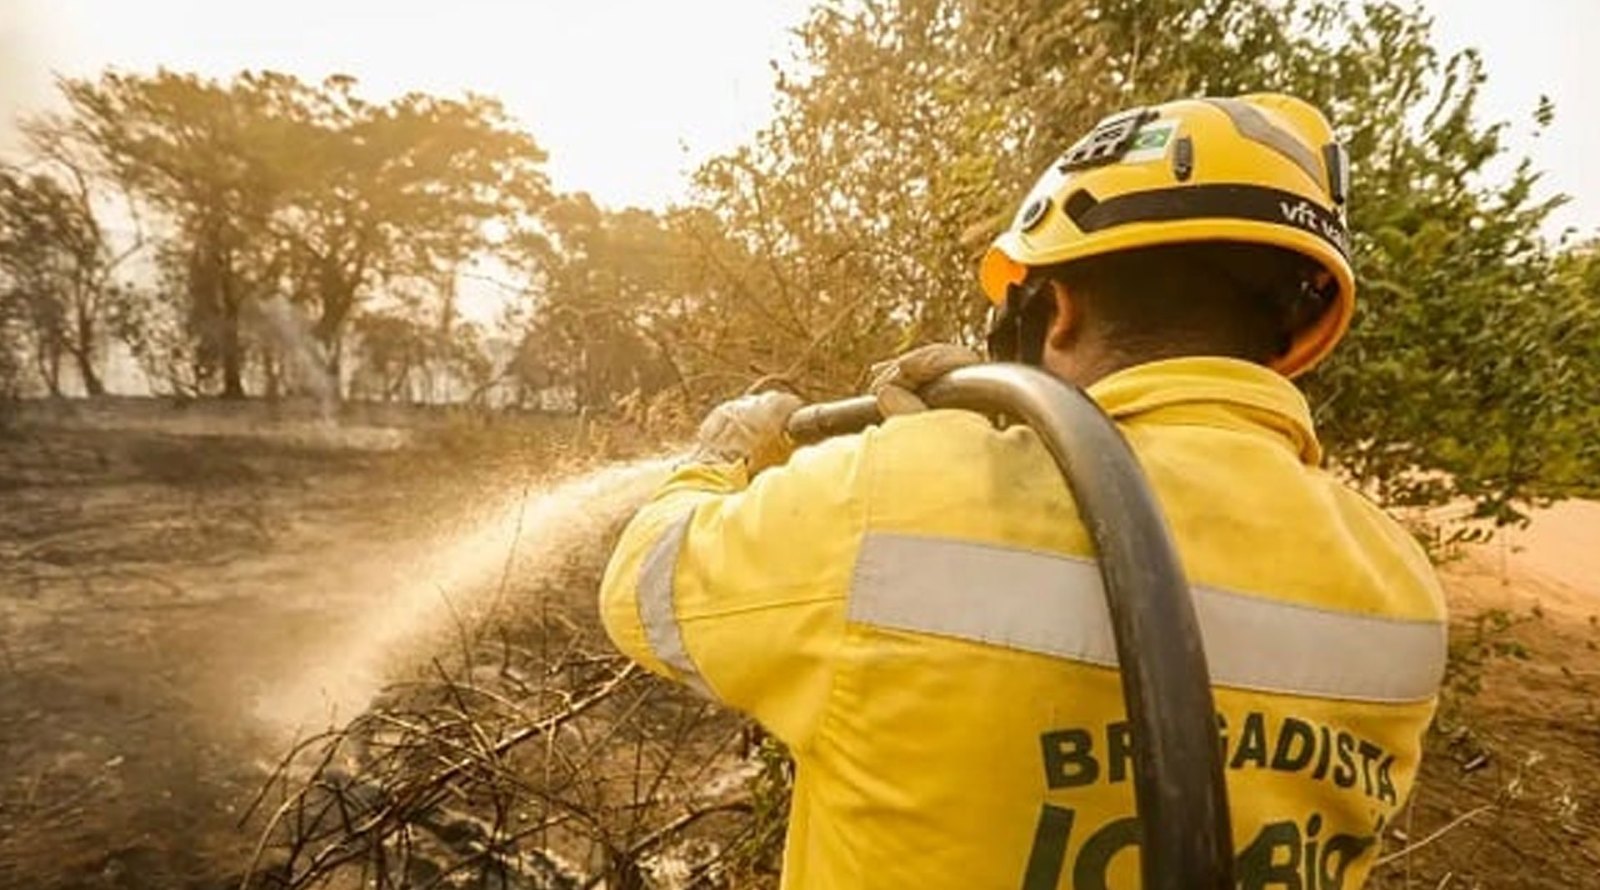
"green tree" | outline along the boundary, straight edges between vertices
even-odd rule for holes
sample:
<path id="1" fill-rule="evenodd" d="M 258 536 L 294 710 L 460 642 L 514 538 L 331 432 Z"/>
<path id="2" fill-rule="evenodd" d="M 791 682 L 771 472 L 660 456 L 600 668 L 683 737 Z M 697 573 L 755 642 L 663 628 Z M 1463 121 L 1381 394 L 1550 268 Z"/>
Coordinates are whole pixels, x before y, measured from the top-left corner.
<path id="1" fill-rule="evenodd" d="M 360 315 L 353 323 L 360 346 L 356 370 L 352 383 L 352 393 L 383 401 L 412 401 L 415 390 L 415 379 L 434 358 L 435 338 L 433 328 L 408 312 L 371 312 Z"/>
<path id="2" fill-rule="evenodd" d="M 518 242 L 520 261 L 532 281 L 529 300 L 511 321 L 522 333 L 511 371 L 526 393 L 548 388 L 569 388 L 579 408 L 607 408 L 619 398 L 635 391 L 652 392 L 671 385 L 687 385 L 674 351 L 678 345 L 691 346 L 693 339 L 663 335 L 662 326 L 682 314 L 684 301 L 694 302 L 695 290 L 685 243 L 663 218 L 643 210 L 603 211 L 585 193 L 560 197 L 547 211 L 542 231 L 526 233 Z M 703 325 L 717 324 L 710 312 L 696 318 Z"/>
<path id="3" fill-rule="evenodd" d="M 369 308 L 353 317 L 355 367 L 350 386 L 352 395 L 384 401 L 462 402 L 481 404 L 506 372 L 491 359 L 485 330 L 478 324 L 461 320 L 455 308 L 455 276 L 452 272 L 433 281 L 415 281 L 380 308 Z"/>
<path id="4" fill-rule="evenodd" d="M 1573 353 L 1568 360 L 1574 378 L 1563 383 L 1574 389 L 1580 408 L 1572 420 L 1576 429 L 1570 434 L 1581 442 L 1578 459 L 1570 464 L 1571 486 L 1582 496 L 1590 498 L 1600 497 L 1600 451 L 1600 400 L 1591 396 L 1600 386 L 1600 237 L 1568 247 L 1556 259 L 1556 280 L 1572 318 L 1581 320 L 1562 333 L 1563 339 L 1572 343 Z M 1583 396 L 1584 391 L 1591 394 L 1586 400 Z"/>
<path id="5" fill-rule="evenodd" d="M 1430 44 L 1427 22 L 1413 11 L 1381 4 L 1367 7 L 1356 28 L 1331 17 L 1318 35 L 1332 46 L 1318 63 L 1302 62 L 1288 83 L 1338 112 L 1357 166 L 1351 217 L 1361 298 L 1352 334 L 1330 362 L 1306 381 L 1323 437 L 1340 465 L 1393 504 L 1428 505 L 1467 498 L 1477 516 L 1501 524 L 1520 521 L 1528 505 L 1570 493 L 1600 467 L 1586 451 L 1598 432 L 1590 394 L 1600 382 L 1600 366 L 1581 348 L 1600 334 L 1598 307 L 1557 278 L 1556 259 L 1540 231 L 1561 198 L 1535 198 L 1538 176 L 1526 160 L 1512 164 L 1502 140 L 1505 125 L 1480 122 L 1476 103 L 1486 75 L 1478 55 L 1469 51 L 1444 59 Z"/>
<path id="6" fill-rule="evenodd" d="M 261 352 L 269 380 L 274 380 L 272 345 L 249 330 L 265 302 L 280 294 L 311 313 L 331 380 L 339 381 L 344 334 L 363 301 L 400 278 L 444 276 L 536 219 L 549 199 L 541 148 L 491 100 L 471 95 L 459 101 L 412 93 L 382 105 L 359 99 L 353 78 L 333 77 L 316 86 L 279 73 L 245 73 L 225 83 L 162 70 L 151 76 L 108 72 L 93 80 L 63 80 L 61 87 L 72 113 L 51 122 L 97 156 L 106 178 L 143 199 L 165 225 L 166 245 L 157 255 L 188 299 L 187 324 L 201 386 L 215 369 L 224 397 L 242 397 L 252 349 Z"/>
<path id="7" fill-rule="evenodd" d="M 60 85 L 73 113 L 60 123 L 98 155 L 110 177 L 152 205 L 174 231 L 181 248 L 161 255 L 178 269 L 189 299 L 189 327 L 196 337 L 198 365 L 205 371 L 220 368 L 224 397 L 243 397 L 246 348 L 240 323 L 247 305 L 272 285 L 280 265 L 265 252 L 264 230 L 282 189 L 281 177 L 268 158 L 288 153 L 290 132 L 262 110 L 258 97 L 189 75 L 162 70 L 150 77 L 107 72 L 97 80 L 63 80 Z"/>
<path id="8" fill-rule="evenodd" d="M 296 132 L 285 156 L 271 159 L 283 181 L 282 208 L 271 218 L 272 233 L 290 248 L 290 284 L 294 298 L 315 311 L 317 329 L 337 379 L 343 336 L 349 319 L 379 286 L 398 277 L 447 277 L 471 257 L 494 248 L 506 233 L 535 219 L 551 198 L 541 166 L 546 157 L 532 137 L 514 127 L 498 102 L 477 95 L 454 100 L 413 93 L 379 106 L 355 96 L 355 79 L 334 76 L 316 88 L 280 74 L 242 76 L 236 88 L 254 93 Z"/>
<path id="9" fill-rule="evenodd" d="M 972 263 L 1040 170 L 1099 117 L 1114 109 L 1181 96 L 1275 90 L 1299 94 L 1330 110 L 1351 150 L 1357 172 L 1351 213 L 1362 304 L 1348 344 L 1306 382 L 1325 438 L 1339 465 L 1395 503 L 1430 504 L 1467 497 L 1481 516 L 1508 523 L 1528 502 L 1570 491 L 1578 478 L 1594 476 L 1592 411 L 1582 405 L 1600 375 L 1582 344 L 1593 341 L 1594 307 L 1553 281 L 1555 259 L 1539 232 L 1554 202 L 1535 197 L 1536 172 L 1507 158 L 1500 125 L 1480 121 L 1477 99 L 1485 74 L 1475 53 L 1440 56 L 1420 10 L 1394 2 L 1235 0 L 867 0 L 823 3 L 800 29 L 802 55 L 780 75 L 777 115 L 752 145 L 712 160 L 698 174 L 703 224 L 700 256 L 722 283 L 706 290 L 723 322 L 754 332 L 741 353 L 760 374 L 795 367 L 836 393 L 859 382 L 849 370 L 919 339 L 977 339 L 983 302 L 973 294 Z"/>
<path id="10" fill-rule="evenodd" d="M 20 301 L 9 299 L 0 299 L 0 432 L 5 432 L 14 418 L 14 409 L 23 392 L 24 368 L 22 358 L 25 348 L 25 320 L 22 316 Z"/>

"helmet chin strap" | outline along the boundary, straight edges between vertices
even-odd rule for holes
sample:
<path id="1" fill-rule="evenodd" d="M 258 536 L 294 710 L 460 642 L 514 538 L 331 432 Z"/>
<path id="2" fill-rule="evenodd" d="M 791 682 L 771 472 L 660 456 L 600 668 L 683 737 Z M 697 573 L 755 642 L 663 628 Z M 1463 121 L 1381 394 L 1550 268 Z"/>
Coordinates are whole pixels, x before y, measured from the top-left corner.
<path id="1" fill-rule="evenodd" d="M 1055 305 L 1049 281 L 1045 276 L 1030 275 L 1027 281 L 1008 287 L 1005 305 L 994 313 L 987 339 L 988 356 L 994 361 L 1017 362 L 1042 368 L 1045 342 L 1054 315 Z"/>

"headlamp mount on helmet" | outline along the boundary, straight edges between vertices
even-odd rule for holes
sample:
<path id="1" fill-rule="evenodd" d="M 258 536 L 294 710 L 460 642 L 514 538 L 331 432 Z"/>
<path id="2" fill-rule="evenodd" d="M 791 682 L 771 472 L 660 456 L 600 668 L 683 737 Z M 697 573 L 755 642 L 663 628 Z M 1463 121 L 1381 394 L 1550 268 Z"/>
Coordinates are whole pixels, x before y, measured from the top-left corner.
<path id="1" fill-rule="evenodd" d="M 1133 147 L 1140 127 L 1159 117 L 1159 113 L 1151 109 L 1141 107 L 1115 114 L 1100 121 L 1092 131 L 1067 150 L 1057 164 L 1059 171 L 1063 173 L 1117 162 Z"/>

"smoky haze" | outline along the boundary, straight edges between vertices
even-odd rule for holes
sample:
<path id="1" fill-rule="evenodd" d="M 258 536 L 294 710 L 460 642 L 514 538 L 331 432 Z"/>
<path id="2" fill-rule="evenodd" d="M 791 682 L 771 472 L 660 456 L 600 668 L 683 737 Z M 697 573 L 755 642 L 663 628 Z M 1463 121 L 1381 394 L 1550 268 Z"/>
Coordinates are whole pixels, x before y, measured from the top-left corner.
<path id="1" fill-rule="evenodd" d="M 51 32 L 46 5 L 38 0 L 0 0 L 0 152 L 11 152 L 18 148 L 15 120 L 19 113 L 35 111 L 47 103 L 50 97 L 50 75 L 47 62 Z"/>

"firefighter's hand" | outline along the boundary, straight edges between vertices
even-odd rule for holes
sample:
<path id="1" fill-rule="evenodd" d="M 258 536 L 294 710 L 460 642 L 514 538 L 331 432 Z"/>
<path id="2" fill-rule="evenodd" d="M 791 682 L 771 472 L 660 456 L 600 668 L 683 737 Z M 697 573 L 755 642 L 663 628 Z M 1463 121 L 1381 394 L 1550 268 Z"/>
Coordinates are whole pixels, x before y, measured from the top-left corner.
<path id="1" fill-rule="evenodd" d="M 724 403 L 712 410 L 702 423 L 698 432 L 698 444 L 692 459 L 707 462 L 729 463 L 744 461 L 751 475 L 787 460 L 794 447 L 784 432 L 789 417 L 804 404 L 798 396 L 784 392 L 764 392 L 745 396 Z"/>
<path id="2" fill-rule="evenodd" d="M 955 344 L 932 344 L 917 348 L 895 359 L 875 364 L 870 370 L 871 379 L 869 390 L 876 398 L 881 413 L 886 417 L 927 410 L 927 406 L 915 392 L 921 386 L 953 370 L 982 362 L 981 357 L 974 350 Z"/>

